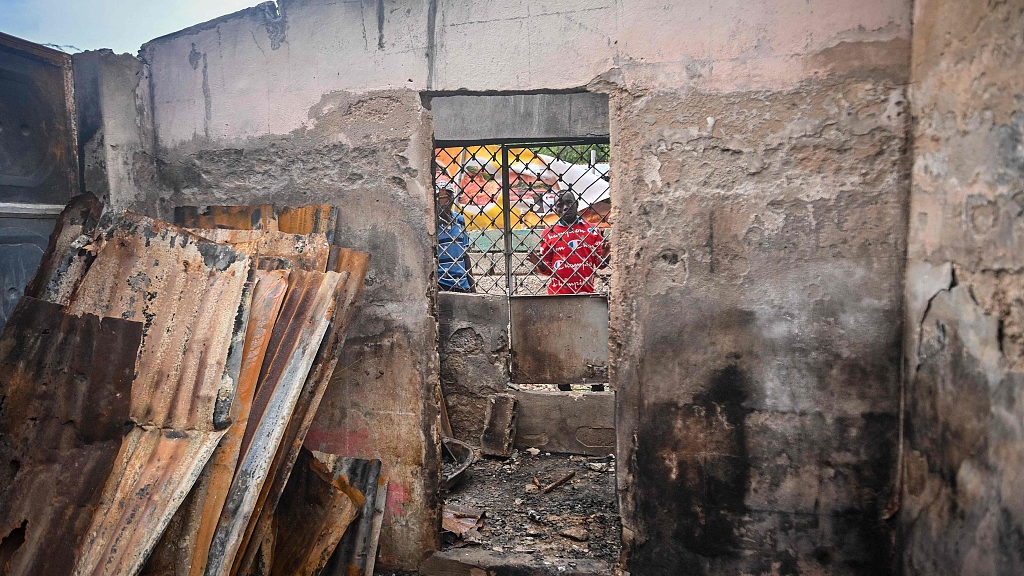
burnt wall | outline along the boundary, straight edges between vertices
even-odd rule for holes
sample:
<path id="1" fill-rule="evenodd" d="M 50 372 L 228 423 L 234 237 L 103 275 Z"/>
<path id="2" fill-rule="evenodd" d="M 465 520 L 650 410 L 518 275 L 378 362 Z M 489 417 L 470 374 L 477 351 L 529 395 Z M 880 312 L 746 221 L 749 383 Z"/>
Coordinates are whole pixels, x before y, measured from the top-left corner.
<path id="1" fill-rule="evenodd" d="M 312 449 L 365 458 L 380 458 L 390 482 L 380 555 L 382 565 L 412 566 L 436 545 L 438 460 L 438 370 L 436 348 L 436 321 L 429 306 L 434 283 L 430 173 L 422 169 L 431 158 L 430 123 L 416 92 L 402 90 L 359 94 L 337 93 L 326 95 L 310 113 L 316 126 L 279 136 L 267 136 L 229 143 L 192 142 L 160 150 L 162 182 L 166 190 L 149 198 L 151 208 L 161 217 L 170 217 L 176 205 L 272 203 L 279 206 L 324 203 L 340 207 L 336 243 L 372 254 L 367 281 L 338 366 L 305 443 Z"/>
<path id="2" fill-rule="evenodd" d="M 893 491 L 896 463 L 901 301 L 909 169 L 907 157 L 906 41 L 874 45 L 842 45 L 818 57 L 859 65 L 784 89 L 721 92 L 700 88 L 614 92 L 612 118 L 612 169 L 617 181 L 613 259 L 619 263 L 612 287 L 612 376 L 618 394 L 619 484 L 628 570 L 646 576 L 685 574 L 887 574 L 893 562 L 892 528 L 879 518 Z M 871 53 L 887 53 L 888 59 L 864 60 Z"/>
<path id="3" fill-rule="evenodd" d="M 440 380 L 454 436 L 473 445 L 479 444 L 486 408 L 487 396 L 505 392 L 509 381 L 508 364 L 508 330 L 509 308 L 507 297 L 502 295 L 466 294 L 439 292 L 437 296 L 439 331 Z"/>
<path id="4" fill-rule="evenodd" d="M 78 127 L 78 152 L 81 159 L 81 176 L 82 192 L 91 192 L 110 206 L 146 210 L 146 194 L 159 188 L 154 147 L 155 143 L 151 113 L 151 98 L 147 66 L 141 60 L 126 54 L 116 55 L 110 50 L 80 52 L 72 57 L 75 87 L 75 103 Z"/>
<path id="5" fill-rule="evenodd" d="M 903 497 L 901 515 L 905 574 L 958 574 L 987 575 L 1024 573 L 1024 364 L 1024 78 L 1020 73 L 1024 65 L 1024 1 L 1001 2 L 919 0 L 916 5 L 912 69 L 915 140 L 908 255 L 905 362 L 907 407 Z"/>

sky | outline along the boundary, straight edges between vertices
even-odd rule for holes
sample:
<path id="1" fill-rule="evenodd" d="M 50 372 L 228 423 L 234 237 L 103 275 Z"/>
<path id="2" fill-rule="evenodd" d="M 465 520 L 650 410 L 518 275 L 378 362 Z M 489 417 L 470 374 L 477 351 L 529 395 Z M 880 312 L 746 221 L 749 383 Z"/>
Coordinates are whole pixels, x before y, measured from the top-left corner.
<path id="1" fill-rule="evenodd" d="M 136 54 L 142 44 L 154 38 L 258 4 L 261 0 L 0 0 L 0 31 L 11 35 L 42 44 L 70 45 L 82 50 L 109 48 L 118 53 Z M 69 53 L 76 50 L 65 48 Z"/>

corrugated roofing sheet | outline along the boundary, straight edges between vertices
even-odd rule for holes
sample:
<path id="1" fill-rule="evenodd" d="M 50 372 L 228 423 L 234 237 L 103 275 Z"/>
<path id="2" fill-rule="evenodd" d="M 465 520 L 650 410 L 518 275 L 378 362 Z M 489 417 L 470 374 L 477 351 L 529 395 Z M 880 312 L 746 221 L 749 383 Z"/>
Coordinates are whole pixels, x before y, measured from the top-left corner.
<path id="1" fill-rule="evenodd" d="M 129 412 L 130 388 L 142 335 L 142 323 L 90 315 L 72 316 L 64 313 L 60 305 L 23 297 L 0 339 L 0 463 L 0 541 L 21 528 L 24 541 L 1 562 L 8 563 L 0 572 L 9 576 L 70 575 L 75 563 L 75 554 L 83 541 L 100 497 L 100 489 L 116 462 Z"/>
<path id="2" fill-rule="evenodd" d="M 237 377 L 226 363 L 231 346 L 244 332 L 248 303 L 244 296 L 250 265 L 249 257 L 225 245 L 216 244 L 171 225 L 125 212 L 112 218 L 102 229 L 101 246 L 68 307 L 72 313 L 89 313 L 142 321 L 145 327 L 131 394 L 130 416 L 136 427 L 129 433 L 90 529 L 90 538 L 75 570 L 76 575 L 133 575 L 138 572 L 174 513 L 191 488 L 224 433 Z"/>

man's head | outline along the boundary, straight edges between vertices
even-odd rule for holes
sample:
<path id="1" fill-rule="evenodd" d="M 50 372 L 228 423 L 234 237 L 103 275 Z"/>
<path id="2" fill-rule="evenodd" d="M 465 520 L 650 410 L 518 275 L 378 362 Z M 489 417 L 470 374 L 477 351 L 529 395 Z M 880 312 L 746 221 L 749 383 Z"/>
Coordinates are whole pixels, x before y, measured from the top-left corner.
<path id="1" fill-rule="evenodd" d="M 572 190 L 565 190 L 560 193 L 554 204 L 553 210 L 558 216 L 561 221 L 566 222 L 574 222 L 578 217 L 578 199 Z"/>
<path id="2" fill-rule="evenodd" d="M 437 207 L 440 212 L 443 213 L 451 210 L 454 199 L 454 185 L 450 182 L 437 182 Z"/>

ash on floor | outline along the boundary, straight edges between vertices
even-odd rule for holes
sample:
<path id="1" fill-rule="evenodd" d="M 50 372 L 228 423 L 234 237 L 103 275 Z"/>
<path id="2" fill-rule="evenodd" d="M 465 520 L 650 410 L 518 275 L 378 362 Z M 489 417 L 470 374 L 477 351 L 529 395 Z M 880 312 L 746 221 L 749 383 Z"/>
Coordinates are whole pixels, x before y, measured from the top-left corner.
<path id="1" fill-rule="evenodd" d="M 495 553 L 532 554 L 540 560 L 551 558 L 584 558 L 604 560 L 611 564 L 616 561 L 620 542 L 620 523 L 615 500 L 615 464 L 611 455 L 601 458 L 516 451 L 510 460 L 478 458 L 468 470 L 469 475 L 445 497 L 446 504 L 482 509 L 486 512 L 478 535 L 460 538 L 449 532 L 442 533 L 442 546 L 445 550 L 463 546 L 480 546 Z M 570 473 L 575 473 L 570 480 L 544 494 L 543 489 Z"/>

